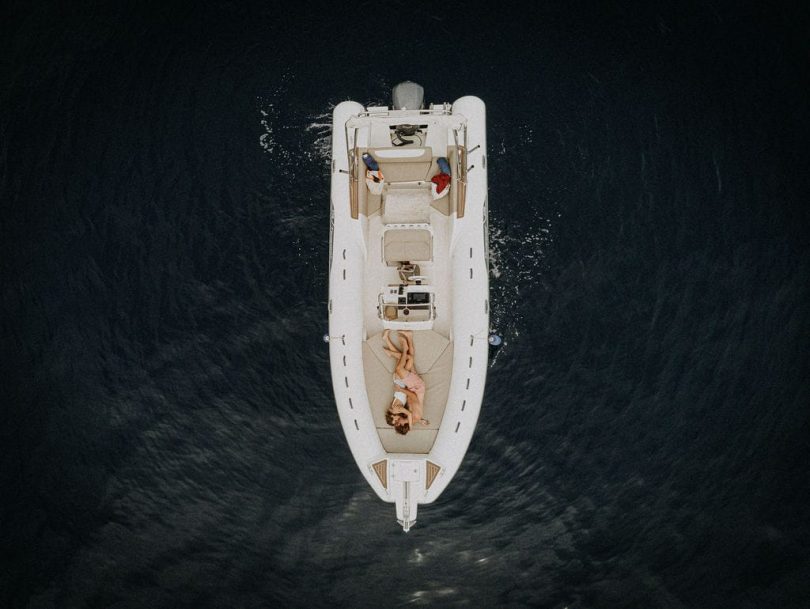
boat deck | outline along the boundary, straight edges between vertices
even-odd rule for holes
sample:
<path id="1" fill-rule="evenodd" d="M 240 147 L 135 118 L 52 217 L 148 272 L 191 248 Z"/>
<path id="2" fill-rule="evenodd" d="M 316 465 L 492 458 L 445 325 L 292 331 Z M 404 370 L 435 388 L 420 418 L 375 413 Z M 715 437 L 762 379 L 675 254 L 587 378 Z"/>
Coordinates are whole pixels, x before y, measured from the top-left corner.
<path id="1" fill-rule="evenodd" d="M 451 292 L 452 272 L 449 253 L 453 219 L 448 210 L 449 195 L 433 202 L 429 188 L 414 189 L 412 184 L 389 184 L 378 204 L 369 203 L 366 239 L 367 253 L 364 275 L 364 290 L 363 297 L 365 336 L 363 355 L 365 379 L 369 401 L 378 434 L 386 452 L 424 454 L 430 452 L 443 417 L 449 391 L 453 361 Z M 393 373 L 396 362 L 383 351 L 382 333 L 384 329 L 383 321 L 379 318 L 378 303 L 379 295 L 385 286 L 401 283 L 396 266 L 390 266 L 383 261 L 383 235 L 386 227 L 394 224 L 431 225 L 431 261 L 415 260 L 420 268 L 419 275 L 426 277 L 425 285 L 432 286 L 436 315 L 431 329 L 414 330 L 415 369 L 425 382 L 426 390 L 423 416 L 431 423 L 427 426 L 418 425 L 405 436 L 399 434 L 385 422 L 385 413 L 393 397 Z M 430 163 L 423 168 L 415 163 L 400 163 L 384 169 L 387 176 L 406 180 L 424 174 Z M 396 332 L 392 331 L 392 341 L 397 344 Z"/>
<path id="2" fill-rule="evenodd" d="M 449 249 L 453 219 L 431 208 L 429 215 L 429 221 L 433 234 L 432 238 L 433 261 L 429 263 L 419 262 L 420 274 L 427 277 L 427 284 L 433 287 L 436 307 L 436 316 L 432 329 L 450 340 L 452 324 L 452 315 L 450 287 L 452 283 L 452 271 L 449 258 Z M 384 329 L 382 320 L 378 316 L 378 296 L 384 286 L 396 284 L 400 282 L 396 267 L 388 266 L 382 262 L 382 236 L 385 225 L 382 214 L 378 212 L 368 218 L 367 257 L 364 274 L 364 324 L 367 338 L 379 333 Z"/>

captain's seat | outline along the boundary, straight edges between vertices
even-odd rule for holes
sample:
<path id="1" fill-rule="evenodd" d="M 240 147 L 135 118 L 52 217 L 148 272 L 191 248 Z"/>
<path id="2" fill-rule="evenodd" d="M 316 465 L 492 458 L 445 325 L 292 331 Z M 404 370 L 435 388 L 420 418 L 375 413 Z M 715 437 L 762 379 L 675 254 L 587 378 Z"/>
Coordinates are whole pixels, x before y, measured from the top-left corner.
<path id="1" fill-rule="evenodd" d="M 406 284 L 421 283 L 420 278 L 420 269 L 419 265 L 410 263 L 409 261 L 402 261 L 398 266 L 397 270 L 401 284 Z"/>

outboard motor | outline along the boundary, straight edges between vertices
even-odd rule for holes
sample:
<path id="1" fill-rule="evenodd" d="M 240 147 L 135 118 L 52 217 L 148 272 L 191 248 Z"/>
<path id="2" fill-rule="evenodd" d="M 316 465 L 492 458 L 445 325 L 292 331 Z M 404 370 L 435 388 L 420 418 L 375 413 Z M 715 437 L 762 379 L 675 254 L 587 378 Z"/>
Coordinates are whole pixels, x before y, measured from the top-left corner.
<path id="1" fill-rule="evenodd" d="M 422 86 L 416 83 L 409 81 L 405 81 L 396 85 L 393 89 L 392 95 L 393 99 L 393 106 L 395 110 L 419 110 L 423 108 L 424 90 Z"/>

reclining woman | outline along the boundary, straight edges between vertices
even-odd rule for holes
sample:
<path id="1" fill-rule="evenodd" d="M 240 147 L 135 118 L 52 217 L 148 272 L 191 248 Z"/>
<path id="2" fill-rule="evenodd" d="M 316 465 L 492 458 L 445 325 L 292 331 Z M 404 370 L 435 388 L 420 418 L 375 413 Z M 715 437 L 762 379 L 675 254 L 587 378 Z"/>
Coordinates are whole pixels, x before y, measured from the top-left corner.
<path id="1" fill-rule="evenodd" d="M 403 351 L 398 350 L 391 342 L 388 330 L 384 330 L 383 337 L 386 343 L 385 352 L 398 360 L 393 379 L 395 385 L 394 398 L 386 414 L 386 420 L 400 434 L 407 434 L 415 423 L 429 426 L 429 421 L 422 418 L 424 403 L 425 386 L 424 381 L 415 373 L 414 362 L 415 352 L 412 339 L 412 331 L 398 331 L 400 341 L 404 343 Z"/>

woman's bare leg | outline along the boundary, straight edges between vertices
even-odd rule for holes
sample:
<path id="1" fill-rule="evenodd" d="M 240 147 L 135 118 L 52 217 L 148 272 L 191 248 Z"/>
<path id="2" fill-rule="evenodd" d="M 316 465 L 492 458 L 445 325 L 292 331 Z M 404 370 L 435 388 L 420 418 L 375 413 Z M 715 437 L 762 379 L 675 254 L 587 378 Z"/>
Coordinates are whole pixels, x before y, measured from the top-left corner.
<path id="1" fill-rule="evenodd" d="M 390 332 L 387 328 L 383 333 L 384 346 L 383 347 L 384 352 L 390 357 L 395 359 L 399 359 L 402 353 L 399 349 L 395 348 L 390 339 L 389 332 Z"/>
<path id="2" fill-rule="evenodd" d="M 394 346 L 390 338 L 390 330 L 385 329 L 383 333 L 383 338 L 389 350 L 398 354 L 402 351 Z"/>
<path id="3" fill-rule="evenodd" d="M 412 331 L 405 331 L 401 333 L 402 335 L 402 339 L 405 343 L 404 348 L 405 352 L 406 352 L 413 357 L 415 357 L 415 350 L 412 337 Z"/>
<path id="4" fill-rule="evenodd" d="M 407 352 L 403 351 L 400 355 L 400 357 L 397 363 L 395 372 L 400 379 L 404 378 L 408 375 L 408 371 L 406 367 L 406 363 L 408 356 Z"/>
<path id="5" fill-rule="evenodd" d="M 415 353 L 412 338 L 412 331 L 403 331 L 401 334 L 401 339 L 404 344 L 404 351 L 408 356 L 408 360 L 406 364 L 406 369 L 409 371 L 414 371 L 415 369 L 414 359 Z"/>

